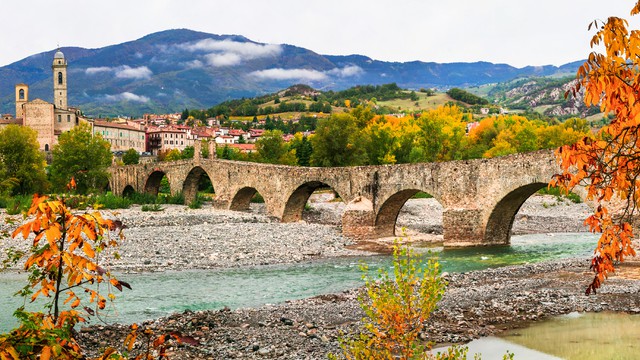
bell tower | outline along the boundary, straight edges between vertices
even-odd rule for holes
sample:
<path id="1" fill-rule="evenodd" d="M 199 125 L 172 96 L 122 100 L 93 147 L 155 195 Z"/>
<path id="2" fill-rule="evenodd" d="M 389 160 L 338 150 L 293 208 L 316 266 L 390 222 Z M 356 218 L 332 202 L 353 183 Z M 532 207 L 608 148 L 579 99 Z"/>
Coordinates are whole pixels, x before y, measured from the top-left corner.
<path id="1" fill-rule="evenodd" d="M 24 110 L 23 105 L 29 101 L 28 93 L 29 89 L 28 85 L 22 83 L 15 86 L 16 98 L 15 97 L 16 112 L 15 114 L 16 118 L 24 118 Z"/>
<path id="2" fill-rule="evenodd" d="M 67 100 L 67 62 L 65 58 L 63 53 L 58 49 L 54 56 L 52 67 L 53 73 L 53 80 L 54 100 L 54 104 L 55 108 L 62 109 L 68 109 Z"/>

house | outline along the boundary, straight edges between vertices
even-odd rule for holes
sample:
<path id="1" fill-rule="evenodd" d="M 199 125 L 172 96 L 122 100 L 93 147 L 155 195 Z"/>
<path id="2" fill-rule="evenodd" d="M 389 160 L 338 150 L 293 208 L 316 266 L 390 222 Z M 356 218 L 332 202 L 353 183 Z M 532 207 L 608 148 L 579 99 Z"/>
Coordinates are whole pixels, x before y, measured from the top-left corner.
<path id="1" fill-rule="evenodd" d="M 147 151 L 146 138 L 146 132 L 144 126 L 138 124 L 130 125 L 127 123 L 123 123 L 111 122 L 103 120 L 94 120 L 89 122 L 92 126 L 92 130 L 93 134 L 99 134 L 111 144 L 111 151 L 125 151 L 131 149 L 133 149 L 140 153 Z"/>

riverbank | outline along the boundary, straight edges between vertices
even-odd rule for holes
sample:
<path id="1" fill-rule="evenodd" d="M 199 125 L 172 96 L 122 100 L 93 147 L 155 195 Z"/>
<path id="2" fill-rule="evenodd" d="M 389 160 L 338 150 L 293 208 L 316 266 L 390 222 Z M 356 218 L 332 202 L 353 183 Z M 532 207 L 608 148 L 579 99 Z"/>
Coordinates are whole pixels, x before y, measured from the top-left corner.
<path id="1" fill-rule="evenodd" d="M 356 244 L 340 235 L 339 226 L 342 203 L 333 201 L 322 195 L 312 199 L 311 210 L 304 213 L 305 223 L 282 224 L 264 214 L 264 206 L 253 204 L 251 212 L 245 213 L 207 209 L 189 209 L 183 206 L 165 206 L 162 212 L 142 212 L 135 208 L 120 211 L 117 215 L 127 227 L 120 251 L 122 258 L 112 263 L 112 268 L 133 272 L 215 268 L 301 262 L 313 259 L 363 254 L 362 250 L 353 250 Z M 463 342 L 559 314 L 575 311 L 600 311 L 604 310 L 640 312 L 640 306 L 634 299 L 640 288 L 638 281 L 619 276 L 607 282 L 603 291 L 596 296 L 586 297 L 582 294 L 592 275 L 588 271 L 588 259 L 573 260 L 517 266 L 458 274 L 446 274 L 449 286 L 438 310 L 428 324 L 425 338 L 440 343 Z M 362 314 L 357 303 L 358 289 L 250 309 L 185 312 L 145 323 L 160 332 L 176 331 L 195 338 L 199 346 L 181 345 L 172 349 L 174 359 L 277 358 L 284 359 L 322 359 L 329 352 L 339 352 L 338 335 L 358 330 Z M 540 233 L 584 230 L 582 222 L 590 210 L 585 205 L 559 201 L 554 196 L 534 196 L 523 205 L 514 223 L 514 233 Z M 398 218 L 398 227 L 406 227 L 408 233 L 436 242 L 441 241 L 442 209 L 434 199 L 412 199 L 406 204 Z M 121 344 L 128 331 L 126 325 L 84 327 L 79 334 L 82 344 L 92 355 L 105 346 Z M 2 247 L 19 244 L 28 246 L 29 242 L 3 239 Z"/>
<path id="2" fill-rule="evenodd" d="M 505 329 L 521 327 L 531 322 L 575 311 L 581 312 L 618 311 L 640 313 L 640 282 L 635 274 L 640 267 L 637 262 L 624 263 L 618 274 L 609 279 L 597 295 L 585 296 L 584 290 L 592 275 L 587 271 L 588 259 L 575 259 L 515 266 L 458 274 L 444 274 L 449 284 L 438 309 L 428 322 L 423 338 L 440 343 L 465 342 L 478 337 L 496 334 Z M 272 358 L 285 359 L 323 359 L 327 353 L 339 351 L 338 338 L 342 333 L 352 333 L 360 328 L 359 322 L 363 315 L 357 303 L 358 289 L 343 292 L 250 309 L 186 312 L 144 323 L 159 333 L 177 331 L 196 340 L 198 345 L 183 345 L 174 347 L 171 352 L 175 359 L 231 359 L 235 358 L 256 359 Z M 79 334 L 85 348 L 92 352 L 108 344 L 120 344 L 128 331 L 126 325 L 84 327 Z"/>

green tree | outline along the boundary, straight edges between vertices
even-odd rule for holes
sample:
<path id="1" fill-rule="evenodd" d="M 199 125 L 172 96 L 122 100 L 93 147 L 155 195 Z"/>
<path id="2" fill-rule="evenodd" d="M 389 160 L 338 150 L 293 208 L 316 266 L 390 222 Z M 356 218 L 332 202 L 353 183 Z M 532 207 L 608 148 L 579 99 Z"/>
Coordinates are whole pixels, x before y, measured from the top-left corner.
<path id="1" fill-rule="evenodd" d="M 107 168 L 111 165 L 112 157 L 110 150 L 110 144 L 99 134 L 92 134 L 89 124 L 81 124 L 70 131 L 61 134 L 57 144 L 52 148 L 53 159 L 50 169 L 51 179 L 56 189 L 63 189 L 71 178 L 75 178 L 78 192 L 83 193 L 104 189 L 108 183 L 108 175 Z"/>
<path id="2" fill-rule="evenodd" d="M 194 156 L 195 150 L 193 146 L 187 146 L 181 153 L 181 158 L 184 159 L 192 159 Z"/>
<path id="3" fill-rule="evenodd" d="M 311 158 L 311 164 L 315 166 L 341 166 L 362 165 L 366 163 L 367 157 L 364 147 L 364 141 L 361 135 L 361 131 L 356 122 L 356 118 L 347 113 L 340 113 L 336 114 L 332 114 L 329 118 L 319 121 L 315 135 L 310 139 L 313 147 L 313 152 Z"/>
<path id="4" fill-rule="evenodd" d="M 49 186 L 44 168 L 46 163 L 43 156 L 39 149 L 39 145 L 36 131 L 26 126 L 9 125 L 0 131 L 0 181 L 11 179 L 16 179 L 12 188 L 14 194 L 28 194 L 36 192 L 43 192 L 47 190 Z"/>
<path id="5" fill-rule="evenodd" d="M 302 166 L 310 166 L 311 164 L 310 160 L 313 149 L 312 145 L 307 136 L 305 136 L 301 133 L 296 133 L 293 140 L 291 142 L 290 147 L 295 150 L 295 154 L 297 159 L 297 165 Z"/>
<path id="6" fill-rule="evenodd" d="M 270 130 L 264 132 L 260 138 L 256 143 L 256 149 L 258 156 L 263 162 L 277 164 L 295 165 L 298 162 L 295 156 L 295 152 L 291 152 L 288 145 L 284 140 L 282 131 L 278 130 L 268 131 Z"/>
<path id="7" fill-rule="evenodd" d="M 181 120 L 186 120 L 189 116 L 189 111 L 186 107 L 185 110 L 182 112 L 181 116 Z"/>
<path id="8" fill-rule="evenodd" d="M 139 162 L 140 155 L 139 154 L 135 149 L 131 148 L 124 153 L 122 160 L 125 165 L 138 164 Z"/>

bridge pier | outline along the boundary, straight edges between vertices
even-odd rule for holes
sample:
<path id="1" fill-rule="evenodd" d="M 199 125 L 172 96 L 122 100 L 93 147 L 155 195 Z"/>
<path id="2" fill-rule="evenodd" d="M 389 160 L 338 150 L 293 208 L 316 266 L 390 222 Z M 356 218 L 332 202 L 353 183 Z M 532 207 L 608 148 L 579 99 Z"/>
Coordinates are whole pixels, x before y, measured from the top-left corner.
<path id="1" fill-rule="evenodd" d="M 456 208 L 452 209 L 445 209 L 443 213 L 443 231 L 444 245 L 454 247 L 490 245 L 484 243 L 484 235 L 485 225 L 483 213 L 482 209 L 469 209 Z"/>
<path id="2" fill-rule="evenodd" d="M 342 232 L 344 236 L 359 240 L 377 238 L 379 237 L 375 224 L 376 220 L 376 215 L 373 209 L 373 205 L 371 201 L 362 197 L 358 197 L 346 205 L 342 218 Z"/>

